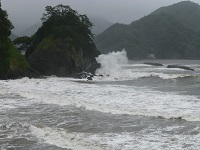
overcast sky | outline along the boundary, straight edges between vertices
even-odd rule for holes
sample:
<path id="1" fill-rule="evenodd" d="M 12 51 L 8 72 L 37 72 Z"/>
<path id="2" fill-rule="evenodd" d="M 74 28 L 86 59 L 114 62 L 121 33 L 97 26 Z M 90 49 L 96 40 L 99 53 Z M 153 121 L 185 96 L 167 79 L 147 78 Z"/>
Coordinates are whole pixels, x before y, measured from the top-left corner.
<path id="1" fill-rule="evenodd" d="M 167 6 L 184 0 L 1 0 L 2 8 L 6 10 L 9 15 L 9 18 L 12 22 L 15 27 L 15 33 L 19 32 L 36 23 L 39 22 L 44 12 L 45 6 L 49 5 L 54 6 L 59 4 L 70 5 L 73 9 L 77 10 L 81 14 L 85 14 L 92 17 L 99 16 L 104 18 L 114 23 L 116 22 L 123 23 L 129 23 L 142 17 L 149 14 L 156 9 L 163 6 Z M 194 2 L 200 4 L 200 0 L 191 0 Z"/>

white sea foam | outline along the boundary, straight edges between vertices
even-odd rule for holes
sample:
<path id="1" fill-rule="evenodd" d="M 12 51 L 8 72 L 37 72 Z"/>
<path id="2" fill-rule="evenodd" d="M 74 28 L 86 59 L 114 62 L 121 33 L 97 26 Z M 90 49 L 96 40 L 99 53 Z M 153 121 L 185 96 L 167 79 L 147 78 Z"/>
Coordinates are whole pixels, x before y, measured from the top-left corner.
<path id="1" fill-rule="evenodd" d="M 180 117 L 189 121 L 200 121 L 200 100 L 198 97 L 189 95 L 183 95 L 177 92 L 166 92 L 156 91 L 148 88 L 142 87 L 109 84 L 99 84 L 100 79 L 96 78 L 96 81 L 89 82 L 85 81 L 81 82 L 75 79 L 50 77 L 46 79 L 32 79 L 24 78 L 16 80 L 0 81 L 0 95 L 14 95 L 14 97 L 0 98 L 0 110 L 13 108 L 30 105 L 34 103 L 41 103 L 54 104 L 62 106 L 68 105 L 84 109 L 97 111 L 114 114 L 125 114 L 151 116 L 160 116 L 166 118 L 178 118 Z M 63 148 L 78 150 L 113 150 L 154 149 L 175 149 L 179 150 L 186 149 L 199 149 L 200 145 L 200 140 L 199 127 L 189 130 L 191 133 L 178 133 L 179 129 L 185 132 L 184 126 L 178 126 L 174 124 L 165 128 L 161 126 L 155 127 L 148 127 L 140 131 L 135 132 L 109 133 L 89 133 L 69 132 L 62 128 L 50 127 L 39 127 L 30 125 L 30 132 L 43 142 Z M 183 74 L 180 72 L 177 74 L 172 73 L 168 74 L 164 72 L 166 68 L 160 67 L 149 67 L 142 65 L 131 66 L 134 68 L 123 69 L 122 67 L 126 67 L 126 61 L 116 61 L 118 66 L 111 70 L 108 68 L 99 68 L 102 72 L 106 70 L 110 71 L 110 76 L 102 78 L 102 80 L 132 80 L 147 77 L 158 77 L 164 79 L 174 79 L 182 77 L 192 76 L 192 74 Z M 162 73 L 158 71 L 162 69 Z M 173 71 L 178 71 L 180 70 L 170 70 Z"/>
<path id="2" fill-rule="evenodd" d="M 122 65 L 127 64 L 128 62 L 127 54 L 125 50 L 120 51 L 122 52 L 111 52 L 108 54 L 104 54 L 100 55 L 96 58 L 97 62 L 101 64 L 101 66 L 98 70 L 97 68 L 96 74 L 99 74 L 108 75 L 112 77 L 116 77 L 117 76 L 116 74 L 120 73 Z"/>
<path id="3" fill-rule="evenodd" d="M 76 150 L 119 150 L 148 149 L 174 149 L 178 150 L 187 149 L 199 149 L 200 145 L 200 134 L 193 135 L 171 134 L 164 134 L 164 131 L 172 132 L 176 129 L 181 129 L 181 126 L 174 126 L 170 128 L 162 129 L 162 130 L 154 128 L 155 129 L 148 129 L 137 132 L 108 133 L 98 133 L 94 134 L 88 133 L 82 133 L 76 132 L 70 133 L 65 130 L 61 128 L 52 128 L 46 127 L 42 128 L 31 126 L 30 127 L 31 132 L 38 138 L 44 141 L 49 144 L 58 146 L 58 147 L 71 149 Z M 199 130 L 199 128 L 195 128 L 194 132 Z M 148 131 L 151 130 L 151 132 Z"/>
<path id="4" fill-rule="evenodd" d="M 111 52 L 107 54 L 103 54 L 96 58 L 97 62 L 101 64 L 101 68 L 97 69 L 96 74 L 101 74 L 104 76 L 95 76 L 92 80 L 99 81 L 97 80 L 111 81 L 120 80 L 118 81 L 127 80 L 133 80 L 145 77 L 158 77 L 165 80 L 169 79 L 173 79 L 187 77 L 191 76 L 193 75 L 189 73 L 187 74 L 186 75 L 185 70 L 178 68 L 166 68 L 166 66 L 152 66 L 144 64 L 132 64 L 128 63 L 128 59 L 126 55 L 127 55 L 125 50 L 120 51 L 122 52 Z M 125 69 L 123 67 L 129 67 Z M 167 72 L 173 72 L 171 73 L 165 73 Z M 174 72 L 180 72 L 178 73 L 172 73 Z"/>
<path id="5" fill-rule="evenodd" d="M 30 126 L 30 129 L 34 135 L 40 139 L 42 139 L 47 143 L 53 145 L 55 145 L 62 148 L 66 148 L 76 150 L 103 150 L 103 147 L 102 149 L 99 141 L 95 141 L 90 138 L 90 134 L 76 133 L 67 133 L 67 131 L 63 129 L 54 129 L 47 127 L 43 128 L 39 128 L 34 126 Z M 108 146 L 107 149 L 109 149 Z"/>
<path id="6" fill-rule="evenodd" d="M 19 93 L 17 92 L 16 92 L 10 89 L 7 85 L 7 82 L 9 81 L 0 81 L 0 88 L 1 86 L 0 95 L 0 110 L 8 109 L 12 109 L 23 106 L 27 106 L 30 105 L 30 101 L 27 101 L 27 99 L 22 97 L 16 93 Z M 28 81 L 27 78 L 26 81 Z M 17 87 L 17 84 L 16 85 Z"/>
<path id="7" fill-rule="evenodd" d="M 100 81 L 104 80 L 105 81 L 114 81 L 118 80 L 119 81 L 134 80 L 142 78 L 154 77 L 158 77 L 158 78 L 166 80 L 170 79 L 174 79 L 188 77 L 193 76 L 190 74 L 169 74 L 158 72 L 153 72 L 158 70 L 159 69 L 155 69 L 151 71 L 148 70 L 144 71 L 146 69 L 143 69 L 143 71 L 138 71 L 138 69 L 125 69 L 127 70 L 122 70 L 117 73 L 112 75 L 113 76 L 106 76 L 102 77 L 100 76 L 96 76 L 92 79 L 96 81 L 97 81 L 101 80 Z M 194 75 L 194 77 L 198 77 L 196 76 Z"/>
<path id="8" fill-rule="evenodd" d="M 62 78 L 49 78 L 47 79 L 27 79 L 13 80 L 5 83 L 9 90 L 11 90 L 6 92 L 14 91 L 18 94 L 28 99 L 28 101 L 50 103 L 48 104 L 67 105 L 73 105 L 76 107 L 80 107 L 84 108 L 88 110 L 92 110 L 116 114 L 129 114 L 133 115 L 156 116 L 162 116 L 166 118 L 179 117 L 191 121 L 200 121 L 200 114 L 199 110 L 200 106 L 200 101 L 196 96 L 183 95 L 173 92 L 161 92 L 152 90 L 145 88 L 141 88 L 132 86 L 118 85 L 93 84 L 81 83 L 70 81 L 72 79 Z"/>

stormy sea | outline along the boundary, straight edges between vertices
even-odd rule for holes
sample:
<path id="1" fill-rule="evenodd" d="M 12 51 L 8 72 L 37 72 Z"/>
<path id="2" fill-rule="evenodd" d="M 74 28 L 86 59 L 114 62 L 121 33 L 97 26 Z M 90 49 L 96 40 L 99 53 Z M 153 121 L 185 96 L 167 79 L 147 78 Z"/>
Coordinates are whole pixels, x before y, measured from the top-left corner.
<path id="1" fill-rule="evenodd" d="M 156 59 L 148 60 L 137 60 L 131 61 L 127 59 L 125 51 L 110 53 L 106 55 L 100 55 L 96 60 L 102 65 L 96 72 L 97 76 L 94 76 L 92 80 L 82 79 L 64 78 L 52 76 L 41 79 L 33 79 L 25 78 L 14 80 L 0 80 L 0 149 L 3 150 L 162 150 L 196 150 L 200 149 L 200 60 L 160 60 Z M 186 66 L 194 69 L 194 71 L 177 68 L 167 68 L 168 65 L 177 65 Z M 143 63 L 148 61 L 154 63 L 160 63 L 164 66 L 154 66 Z"/>

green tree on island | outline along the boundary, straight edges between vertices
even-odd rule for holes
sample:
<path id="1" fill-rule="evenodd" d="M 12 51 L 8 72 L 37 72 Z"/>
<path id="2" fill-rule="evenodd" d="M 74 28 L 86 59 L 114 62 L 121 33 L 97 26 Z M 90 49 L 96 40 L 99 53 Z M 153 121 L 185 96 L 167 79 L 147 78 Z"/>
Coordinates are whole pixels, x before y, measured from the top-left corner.
<path id="1" fill-rule="evenodd" d="M 56 7 L 48 6 L 46 7 L 46 11 L 41 19 L 43 22 L 42 26 L 38 30 L 32 37 L 32 44 L 26 53 L 26 55 L 32 67 L 36 69 L 40 72 L 45 75 L 52 75 L 52 74 L 60 76 L 64 76 L 84 70 L 91 64 L 95 61 L 95 57 L 99 54 L 93 41 L 93 35 L 91 31 L 91 28 L 93 25 L 89 20 L 87 16 L 78 14 L 75 10 L 71 9 L 70 6 L 60 5 L 54 6 Z"/>
<path id="2" fill-rule="evenodd" d="M 18 47 L 19 50 L 22 51 L 24 50 L 25 51 L 29 50 L 31 45 L 32 45 L 32 38 L 31 37 L 23 36 L 24 37 L 19 37 L 14 40 L 13 43 L 16 47 Z"/>

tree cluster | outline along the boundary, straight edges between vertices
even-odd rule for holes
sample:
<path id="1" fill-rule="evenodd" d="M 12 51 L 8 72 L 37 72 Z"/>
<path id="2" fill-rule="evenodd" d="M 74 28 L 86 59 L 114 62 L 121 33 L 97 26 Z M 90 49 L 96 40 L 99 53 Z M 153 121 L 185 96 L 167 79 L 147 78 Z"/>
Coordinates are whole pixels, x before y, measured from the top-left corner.
<path id="1" fill-rule="evenodd" d="M 7 13 L 0 8 L 0 79 L 4 76 L 9 72 L 17 70 L 22 70 L 30 66 L 26 62 L 21 56 L 20 51 L 16 52 L 16 48 L 11 44 L 13 44 L 20 50 L 25 50 L 27 59 L 32 67 L 37 70 L 49 75 L 55 74 L 66 75 L 67 73 L 71 73 L 82 70 L 83 66 L 90 65 L 94 61 L 96 56 L 99 54 L 93 41 L 93 35 L 91 31 L 93 24 L 89 20 L 87 16 L 78 14 L 75 10 L 71 9 L 70 6 L 60 5 L 54 6 L 56 7 L 48 6 L 45 8 L 46 12 L 44 13 L 42 18 L 43 24 L 33 36 L 29 37 L 26 36 L 17 38 L 11 43 L 8 37 L 11 33 L 12 25 L 8 18 Z"/>
<path id="2" fill-rule="evenodd" d="M 41 20 L 43 21 L 42 25 L 35 34 L 31 37 L 22 37 L 18 38 L 13 42 L 18 48 L 18 49 L 26 51 L 26 56 L 31 66 L 36 69 L 43 74 L 48 75 L 54 74 L 55 75 L 62 75 L 69 74 L 77 72 L 84 70 L 95 61 L 95 57 L 99 54 L 93 41 L 93 35 L 91 31 L 93 24 L 89 20 L 87 16 L 79 14 L 69 6 L 61 5 L 54 6 L 56 7 L 48 6 L 45 8 L 45 12 Z"/>
<path id="3" fill-rule="evenodd" d="M 27 52 L 27 57 L 29 57 L 37 47 L 42 40 L 46 37 L 52 37 L 55 39 L 63 39 L 65 38 L 70 39 L 72 45 L 75 45 L 76 49 L 82 49 L 89 54 L 94 55 L 95 50 L 95 45 L 93 41 L 93 35 L 91 31 L 91 28 L 93 25 L 89 20 L 87 16 L 78 14 L 75 10 L 71 9 L 70 6 L 60 5 L 54 6 L 56 7 L 48 6 L 46 8 L 46 13 L 44 13 L 42 19 L 43 23 L 41 28 L 33 35 L 32 40 L 32 44 Z"/>
<path id="4" fill-rule="evenodd" d="M 9 69 L 10 66 L 9 61 L 9 54 L 10 42 L 9 38 L 8 38 L 11 33 L 11 29 L 13 28 L 12 23 L 9 21 L 8 16 L 6 12 L 7 11 L 2 10 L 1 5 L 1 0 L 0 3 L 0 78 L 4 78 Z"/>

